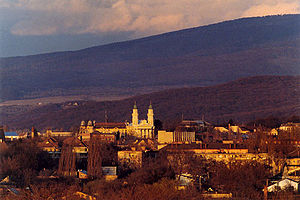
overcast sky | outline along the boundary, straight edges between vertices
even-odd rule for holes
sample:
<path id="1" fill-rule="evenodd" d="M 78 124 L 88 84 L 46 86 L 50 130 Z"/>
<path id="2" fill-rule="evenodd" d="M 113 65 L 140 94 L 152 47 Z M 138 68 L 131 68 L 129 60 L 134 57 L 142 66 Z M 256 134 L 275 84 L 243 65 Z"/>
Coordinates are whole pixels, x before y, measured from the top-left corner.
<path id="1" fill-rule="evenodd" d="M 209 24 L 226 20 L 244 17 L 272 15 L 277 14 L 291 14 L 300 13 L 300 0 L 0 0 L 0 57 L 9 56 L 25 55 L 66 50 L 74 50 L 102 44 L 132 39 L 176 30 Z"/>

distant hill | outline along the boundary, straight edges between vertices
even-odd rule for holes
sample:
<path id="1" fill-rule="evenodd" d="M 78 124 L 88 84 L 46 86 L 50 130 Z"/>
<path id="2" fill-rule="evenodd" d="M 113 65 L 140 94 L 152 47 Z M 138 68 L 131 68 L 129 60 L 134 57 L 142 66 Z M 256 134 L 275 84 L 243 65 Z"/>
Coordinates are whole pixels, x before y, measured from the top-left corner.
<path id="1" fill-rule="evenodd" d="M 155 118 L 165 122 L 172 120 L 181 119 L 182 115 L 187 119 L 201 119 L 203 115 L 206 120 L 213 123 L 221 123 L 232 119 L 236 122 L 243 122 L 252 121 L 256 119 L 272 116 L 279 117 L 288 117 L 294 115 L 300 115 L 300 103 L 299 99 L 300 95 L 300 76 L 261 76 L 242 79 L 224 84 L 214 86 L 176 89 L 172 89 L 139 96 L 119 101 L 93 102 L 78 102 L 78 106 L 72 102 L 60 104 L 49 104 L 49 105 L 26 108 L 17 112 L 11 112 L 16 107 L 2 107 L 1 123 L 7 125 L 11 128 L 29 128 L 33 125 L 40 129 L 48 127 L 68 129 L 73 126 L 78 126 L 82 120 L 95 120 L 103 123 L 106 110 L 110 122 L 111 121 L 117 122 L 126 120 L 131 121 L 131 114 L 134 101 L 136 101 L 138 106 L 140 119 L 145 119 L 148 106 L 151 100 L 154 110 Z"/>
<path id="2" fill-rule="evenodd" d="M 162 88 L 167 88 L 189 86 L 208 86 L 223 83 L 244 77 L 264 75 L 295 75 L 300 74 L 299 68 L 300 64 L 300 15 L 284 15 L 263 17 L 245 18 L 158 35 L 135 40 L 94 47 L 76 51 L 50 53 L 30 56 L 4 58 L 0 58 L 0 71 L 1 101 L 28 98 L 71 95 L 130 95 L 146 91 L 156 91 Z"/>

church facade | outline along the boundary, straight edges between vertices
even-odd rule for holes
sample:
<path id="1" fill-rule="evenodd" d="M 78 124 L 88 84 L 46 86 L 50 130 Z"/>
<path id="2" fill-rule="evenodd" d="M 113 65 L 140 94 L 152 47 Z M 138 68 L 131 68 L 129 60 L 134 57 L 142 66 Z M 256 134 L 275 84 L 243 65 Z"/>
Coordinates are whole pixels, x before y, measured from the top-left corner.
<path id="1" fill-rule="evenodd" d="M 155 129 L 154 122 L 154 115 L 152 105 L 149 106 L 147 116 L 147 120 L 139 120 L 138 115 L 138 109 L 135 102 L 134 107 L 132 113 L 132 123 L 128 123 L 127 126 L 127 130 L 129 135 L 132 135 L 136 137 L 143 138 L 154 138 L 154 127 Z"/>
<path id="2" fill-rule="evenodd" d="M 139 120 L 138 112 L 138 108 L 135 102 L 133 109 L 132 114 L 132 122 L 110 123 L 106 122 L 102 123 L 97 123 L 94 121 L 87 121 L 89 122 L 82 121 L 80 127 L 79 132 L 79 136 L 84 139 L 89 140 L 90 136 L 90 134 L 99 132 L 99 134 L 104 133 L 119 133 L 121 136 L 130 135 L 140 138 L 154 138 L 154 127 L 155 129 L 154 122 L 154 114 L 151 102 L 148 109 L 147 118 L 148 119 Z"/>

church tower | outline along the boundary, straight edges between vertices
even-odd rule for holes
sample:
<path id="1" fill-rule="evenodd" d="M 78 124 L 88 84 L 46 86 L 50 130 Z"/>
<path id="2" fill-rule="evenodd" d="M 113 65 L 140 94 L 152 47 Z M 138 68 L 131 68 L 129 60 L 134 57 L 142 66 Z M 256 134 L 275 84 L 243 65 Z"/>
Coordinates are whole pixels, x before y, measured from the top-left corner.
<path id="1" fill-rule="evenodd" d="M 150 101 L 150 105 L 149 105 L 147 117 L 148 117 L 148 124 L 153 126 L 154 124 L 154 116 L 152 106 Z"/>
<path id="2" fill-rule="evenodd" d="M 133 108 L 132 117 L 132 125 L 138 125 L 138 111 L 136 103 L 136 101 Z"/>

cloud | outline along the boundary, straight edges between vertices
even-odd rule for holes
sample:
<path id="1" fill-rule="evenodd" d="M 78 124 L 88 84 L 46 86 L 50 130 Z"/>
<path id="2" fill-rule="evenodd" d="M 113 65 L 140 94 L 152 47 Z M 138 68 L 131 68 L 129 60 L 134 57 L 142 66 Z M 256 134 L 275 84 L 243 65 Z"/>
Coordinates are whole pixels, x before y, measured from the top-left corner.
<path id="1" fill-rule="evenodd" d="M 252 16 L 262 16 L 269 15 L 284 14 L 288 13 L 291 14 L 295 14 L 299 13 L 300 9 L 300 2 L 298 1 L 291 1 L 293 0 L 287 1 L 281 1 L 267 0 L 269 1 L 265 1 L 258 3 L 250 8 L 244 12 L 243 16 L 245 17 Z"/>
<path id="2" fill-rule="evenodd" d="M 67 34 L 80 34 L 91 33 L 96 34 L 116 32 L 131 32 L 136 36 L 142 36 L 154 34 L 203 25 L 212 23 L 241 17 L 258 16 L 275 14 L 300 13 L 300 2 L 296 0 L 199 0 L 102 0 L 0 0 L 0 12 L 3 11 L 0 17 L 4 19 L 1 23 L 9 24 L 11 33 L 15 35 L 44 35 Z"/>

